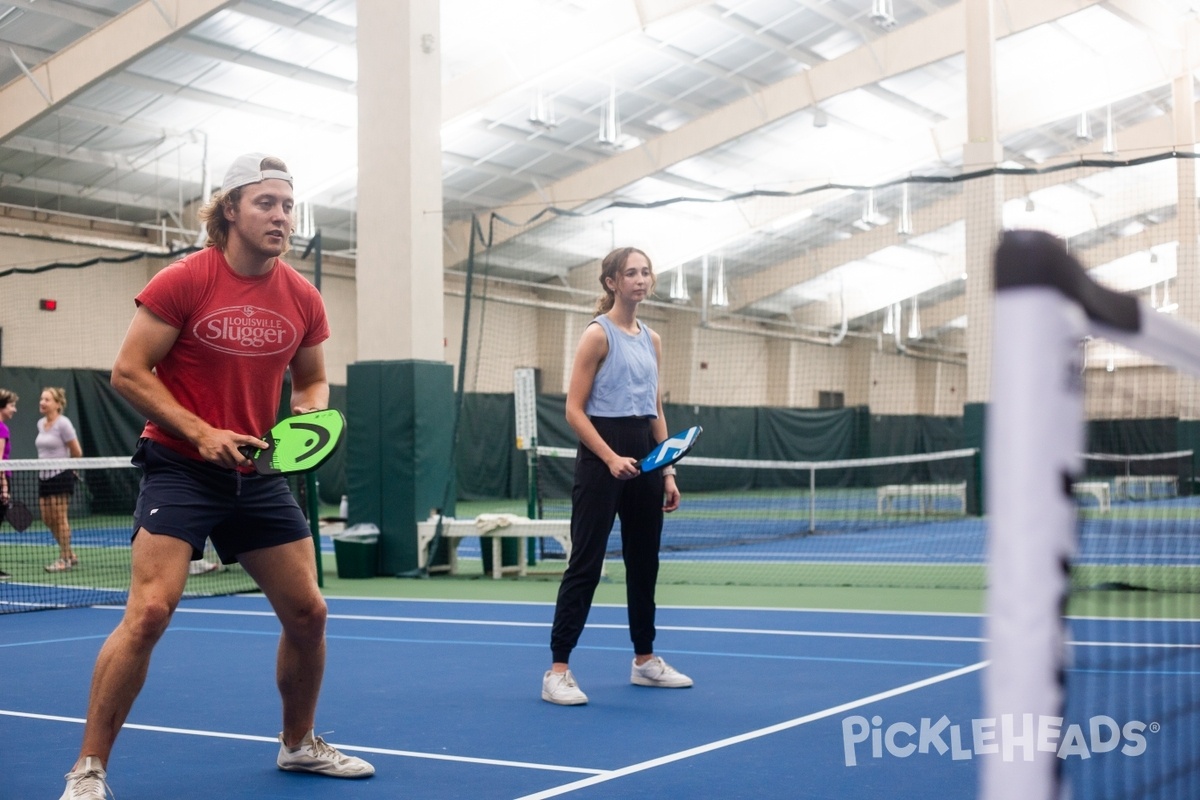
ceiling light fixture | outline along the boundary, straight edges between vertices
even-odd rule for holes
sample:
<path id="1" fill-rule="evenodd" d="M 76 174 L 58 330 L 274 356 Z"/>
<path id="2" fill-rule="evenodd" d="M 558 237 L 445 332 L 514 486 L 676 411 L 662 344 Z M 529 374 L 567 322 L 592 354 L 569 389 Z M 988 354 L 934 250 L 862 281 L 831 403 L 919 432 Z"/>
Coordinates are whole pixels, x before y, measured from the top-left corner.
<path id="1" fill-rule="evenodd" d="M 729 303 L 725 274 L 724 260 L 723 255 L 717 257 L 717 269 L 711 297 L 709 305 L 713 307 L 727 307 Z"/>
<path id="2" fill-rule="evenodd" d="M 1112 108 L 1110 104 L 1106 109 L 1106 126 L 1105 135 L 1103 143 L 1103 153 L 1110 155 L 1114 155 L 1117 151 L 1113 121 Z"/>
<path id="3" fill-rule="evenodd" d="M 293 210 L 293 218 L 294 222 L 293 233 L 297 236 L 303 239 L 310 239 L 314 236 L 316 229 L 313 211 L 312 202 L 303 201 L 295 204 Z"/>
<path id="4" fill-rule="evenodd" d="M 537 128 L 548 131 L 558 127 L 552 98 L 546 96 L 543 89 L 539 86 L 531 103 L 528 121 L 532 125 Z"/>
<path id="5" fill-rule="evenodd" d="M 894 9 L 893 0 L 872 0 L 870 16 L 871 21 L 877 26 L 885 30 L 889 30 L 897 25 L 897 21 L 894 14 Z"/>
<path id="6" fill-rule="evenodd" d="M 609 98 L 604 110 L 601 121 L 597 140 L 599 144 L 614 148 L 619 147 L 621 137 L 620 124 L 617 108 L 615 81 L 610 86 Z"/>
<path id="7" fill-rule="evenodd" d="M 1178 303 L 1172 303 L 1169 296 L 1169 279 L 1163 281 L 1162 303 L 1158 310 L 1163 313 L 1172 313 L 1178 309 Z"/>
<path id="8" fill-rule="evenodd" d="M 901 208 L 897 226 L 897 231 L 898 235 L 906 237 L 912 234 L 913 228 L 910 205 L 909 188 L 909 184 L 904 184 L 902 187 Z"/>
<path id="9" fill-rule="evenodd" d="M 864 200 L 864 205 L 859 227 L 864 230 L 868 230 L 872 227 L 880 225 L 886 222 L 886 218 L 879 214 L 876 204 L 874 190 L 869 189 Z"/>
<path id="10" fill-rule="evenodd" d="M 1083 110 L 1080 114 L 1077 124 L 1075 136 L 1078 141 L 1091 141 L 1093 137 L 1091 130 L 1091 124 L 1087 112 Z"/>
<path id="11" fill-rule="evenodd" d="M 688 302 L 690 298 L 683 264 L 682 263 L 677 266 L 672 278 L 669 295 L 669 299 L 677 303 L 683 304 Z"/>
<path id="12" fill-rule="evenodd" d="M 919 316 L 919 309 L 918 300 L 915 295 L 912 299 L 909 325 L 908 332 L 908 338 L 911 340 L 918 340 L 922 338 L 922 331 Z"/>

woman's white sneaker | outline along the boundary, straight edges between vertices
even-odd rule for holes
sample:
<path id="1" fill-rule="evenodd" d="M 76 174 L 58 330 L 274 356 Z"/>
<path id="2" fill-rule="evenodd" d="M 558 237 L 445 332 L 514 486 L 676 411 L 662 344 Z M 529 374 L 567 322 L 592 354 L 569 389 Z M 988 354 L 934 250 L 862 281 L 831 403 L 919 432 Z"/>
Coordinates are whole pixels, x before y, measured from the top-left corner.
<path id="1" fill-rule="evenodd" d="M 571 671 L 569 669 L 561 673 L 549 670 L 544 674 L 542 688 L 542 699 L 548 702 L 561 705 L 580 705 L 588 703 L 588 698 L 579 688 Z"/>
<path id="2" fill-rule="evenodd" d="M 693 680 L 689 677 L 676 670 L 659 657 L 655 656 L 643 664 L 638 666 L 635 658 L 632 665 L 631 674 L 631 682 L 636 685 L 665 688 L 685 688 L 693 686 Z"/>

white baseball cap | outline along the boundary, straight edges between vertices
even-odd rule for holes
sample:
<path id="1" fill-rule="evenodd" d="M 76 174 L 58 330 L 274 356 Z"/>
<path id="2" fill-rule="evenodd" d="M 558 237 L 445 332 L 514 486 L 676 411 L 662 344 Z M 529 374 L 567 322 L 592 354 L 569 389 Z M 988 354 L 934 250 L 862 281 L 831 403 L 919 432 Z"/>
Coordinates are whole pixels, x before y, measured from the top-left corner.
<path id="1" fill-rule="evenodd" d="M 237 157 L 232 163 L 226 174 L 221 189 L 223 193 L 239 187 L 264 181 L 270 179 L 279 179 L 284 180 L 291 184 L 293 179 L 291 174 L 282 170 L 270 169 L 263 170 L 261 167 L 262 161 L 270 156 L 260 153 L 248 153 Z"/>

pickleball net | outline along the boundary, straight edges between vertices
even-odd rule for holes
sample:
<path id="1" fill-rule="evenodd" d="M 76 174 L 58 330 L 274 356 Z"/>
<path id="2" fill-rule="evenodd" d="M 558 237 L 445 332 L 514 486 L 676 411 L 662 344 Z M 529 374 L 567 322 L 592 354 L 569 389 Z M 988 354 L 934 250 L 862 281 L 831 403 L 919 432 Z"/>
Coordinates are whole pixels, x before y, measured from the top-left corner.
<path id="1" fill-rule="evenodd" d="M 1091 418 L 1143 440 L 1194 442 L 1199 416 L 1192 399 L 1200 366 L 1200 331 L 1131 297 L 1101 288 L 1057 239 L 1041 232 L 1007 232 L 997 253 L 991 404 L 988 411 L 985 474 L 989 561 L 988 633 L 984 723 L 995 731 L 994 748 L 981 758 L 981 797 L 990 800 L 1045 798 L 1191 798 L 1200 796 L 1200 528 L 1200 508 L 1194 493 L 1192 448 L 1164 452 L 1079 455 L 1087 439 L 1097 434 Z M 1179 404 L 1174 414 L 1147 414 L 1144 406 L 1147 381 Z M 1135 354 L 1111 369 L 1116 346 Z M 1098 349 L 1111 368 L 1088 368 Z"/>
<path id="2" fill-rule="evenodd" d="M 0 584 L 0 614 L 34 610 L 125 603 L 131 578 L 130 559 L 133 516 L 141 473 L 126 456 L 53 460 L 34 459 L 3 461 L 3 469 L 10 474 L 10 493 L 13 499 L 26 505 L 34 518 L 31 525 L 21 533 L 8 522 L 0 522 L 0 569 L 10 576 Z M 79 561 L 70 570 L 53 572 L 45 570 L 59 558 L 60 549 L 43 516 L 38 499 L 38 475 L 47 477 L 64 469 L 77 476 L 67 508 L 72 548 Z M 202 560 L 193 563 L 185 590 L 185 597 L 222 595 L 256 590 L 255 584 L 239 565 L 215 568 L 219 561 L 209 544 Z"/>

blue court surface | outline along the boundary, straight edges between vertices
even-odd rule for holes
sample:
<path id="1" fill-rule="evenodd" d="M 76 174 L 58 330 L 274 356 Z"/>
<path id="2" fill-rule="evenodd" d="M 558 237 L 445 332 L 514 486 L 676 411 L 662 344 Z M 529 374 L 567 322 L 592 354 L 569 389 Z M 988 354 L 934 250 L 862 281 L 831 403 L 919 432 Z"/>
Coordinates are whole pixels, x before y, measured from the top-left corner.
<path id="1" fill-rule="evenodd" d="M 156 651 L 147 682 L 109 763 L 110 784 L 119 798 L 484 798 L 758 798 L 975 797 L 978 768 L 974 721 L 981 716 L 982 620 L 976 615 L 660 607 L 658 652 L 697 681 L 690 690 L 640 688 L 629 683 L 630 650 L 623 606 L 596 606 L 571 665 L 591 703 L 560 708 L 539 699 L 553 607 L 542 603 L 329 599 L 328 662 L 316 729 L 330 741 L 375 763 L 377 775 L 357 782 L 280 772 L 274 764 L 280 707 L 273 677 L 278 624 L 263 597 L 241 596 L 185 601 Z M 56 798 L 79 746 L 91 669 L 96 653 L 122 612 L 114 606 L 0 616 L 0 741 L 4 741 L 0 798 Z M 1193 746 L 1197 731 L 1165 728 L 1147 737 L 1146 753 L 1184 759 L 1181 735 Z M 1139 715 L 1138 698 L 1093 698 L 1081 713 L 1110 715 L 1123 723 Z M 1121 771 L 1130 759 L 1117 748 L 1068 765 L 1087 774 L 1100 765 Z M 1168 662 L 1154 673 L 1195 693 L 1198 676 Z M 1195 727 L 1193 712 L 1180 718 L 1184 727 Z"/>

